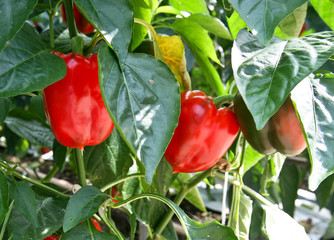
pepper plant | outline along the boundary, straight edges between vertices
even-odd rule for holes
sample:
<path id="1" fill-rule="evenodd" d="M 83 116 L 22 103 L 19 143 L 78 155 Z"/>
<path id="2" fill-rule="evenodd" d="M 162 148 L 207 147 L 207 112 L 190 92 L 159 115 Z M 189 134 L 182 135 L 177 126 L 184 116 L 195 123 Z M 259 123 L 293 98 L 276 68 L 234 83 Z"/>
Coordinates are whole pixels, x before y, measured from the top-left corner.
<path id="1" fill-rule="evenodd" d="M 333 1 L 323 0 L 265 1 L 213 0 L 5 0 L 0 3 L 0 20 L 3 24 L 0 35 L 0 239 L 22 240 L 61 239 L 138 239 L 140 225 L 146 226 L 146 239 L 179 239 L 173 223 L 176 216 L 187 239 L 309 239 L 306 228 L 294 219 L 295 203 L 300 188 L 314 192 L 319 208 L 327 207 L 333 214 L 334 165 L 333 158 L 334 110 L 333 106 L 334 84 L 333 64 L 334 42 Z M 205 222 L 193 220 L 182 208 L 191 204 L 201 212 L 208 211 L 197 186 L 201 183 L 206 184 L 209 192 L 222 179 L 224 190 L 222 194 L 221 219 Z M 33 151 L 49 148 L 53 154 L 52 168 L 42 177 L 36 172 L 32 173 L 19 162 L 10 161 L 12 155 L 22 160 Z M 60 176 L 68 168 L 77 178 L 71 191 L 67 191 L 50 182 Z M 124 232 L 113 219 L 116 209 L 127 216 L 130 231 Z M 334 217 L 323 234 L 324 239 L 333 239 Z M 44 165 L 31 159 L 31 167 Z"/>

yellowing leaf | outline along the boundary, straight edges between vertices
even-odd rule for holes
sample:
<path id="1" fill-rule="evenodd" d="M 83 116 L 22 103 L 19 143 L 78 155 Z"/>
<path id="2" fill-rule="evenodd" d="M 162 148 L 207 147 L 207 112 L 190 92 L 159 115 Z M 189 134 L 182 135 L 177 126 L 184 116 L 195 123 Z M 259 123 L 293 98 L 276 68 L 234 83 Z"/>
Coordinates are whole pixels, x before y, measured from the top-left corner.
<path id="1" fill-rule="evenodd" d="M 186 69 L 186 61 L 184 51 L 184 46 L 182 41 L 180 37 L 176 35 L 170 36 L 159 36 L 158 34 L 157 38 L 159 47 L 163 56 L 165 62 L 170 68 L 176 77 L 180 85 L 180 91 L 182 92 L 191 89 L 191 80 L 189 75 Z"/>

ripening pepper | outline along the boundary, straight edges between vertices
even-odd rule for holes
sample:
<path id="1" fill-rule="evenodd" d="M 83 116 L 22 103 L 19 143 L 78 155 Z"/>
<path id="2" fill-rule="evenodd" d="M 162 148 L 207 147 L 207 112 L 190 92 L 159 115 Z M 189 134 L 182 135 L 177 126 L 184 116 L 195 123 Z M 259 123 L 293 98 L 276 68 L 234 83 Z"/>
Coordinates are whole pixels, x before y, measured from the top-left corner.
<path id="1" fill-rule="evenodd" d="M 164 156 L 174 169 L 174 172 L 194 172 L 203 171 L 211 167 L 218 162 L 232 144 L 238 134 L 239 128 L 235 115 L 229 108 L 222 108 L 216 109 L 213 99 L 200 91 L 196 90 L 194 91 L 186 91 L 181 94 L 181 111 L 179 119 L 179 124 L 175 130 L 172 140 L 168 146 Z"/>
<path id="2" fill-rule="evenodd" d="M 85 34 L 89 34 L 93 32 L 94 30 L 94 28 L 80 12 L 77 7 L 73 3 L 73 11 L 77 29 L 81 32 Z M 65 23 L 67 23 L 67 19 L 66 17 L 64 4 L 62 4 L 60 8 L 61 12 L 61 15 Z"/>
<path id="3" fill-rule="evenodd" d="M 242 132 L 246 139 L 253 148 L 260 153 L 265 154 L 271 154 L 277 152 L 279 152 L 285 155 L 296 155 L 302 152 L 306 147 L 306 143 L 304 138 L 302 129 L 290 97 L 288 97 L 279 109 L 269 120 L 262 130 L 257 130 L 254 120 L 245 103 L 240 94 L 237 94 L 234 103 L 234 110 Z"/>
<path id="4" fill-rule="evenodd" d="M 113 129 L 114 125 L 108 113 L 105 105 L 103 101 L 99 84 L 98 71 L 98 65 L 97 54 L 92 54 L 87 58 L 77 53 L 72 53 L 66 54 L 55 52 L 55 54 L 62 58 L 67 65 L 67 74 L 64 78 L 47 87 L 43 91 L 43 96 L 45 112 L 54 134 L 57 140 L 62 144 L 67 147 L 83 149 L 86 145 L 96 145 L 102 142 L 109 136 Z"/>

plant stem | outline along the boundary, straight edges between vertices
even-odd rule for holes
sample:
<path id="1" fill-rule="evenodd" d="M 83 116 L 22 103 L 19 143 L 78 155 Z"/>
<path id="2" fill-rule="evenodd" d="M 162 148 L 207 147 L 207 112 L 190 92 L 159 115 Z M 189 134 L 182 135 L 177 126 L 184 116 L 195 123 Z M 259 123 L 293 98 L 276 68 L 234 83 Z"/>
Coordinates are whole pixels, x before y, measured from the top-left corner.
<path id="1" fill-rule="evenodd" d="M 79 183 L 82 187 L 87 185 L 86 180 L 86 176 L 84 164 L 83 157 L 83 153 L 81 149 L 75 148 L 74 150 L 76 165 L 77 171 L 78 173 L 78 177 Z"/>
<path id="2" fill-rule="evenodd" d="M 51 178 L 53 178 L 58 171 L 59 171 L 59 167 L 56 165 L 55 165 L 42 180 L 41 182 L 43 183 L 47 183 L 50 182 Z"/>
<path id="3" fill-rule="evenodd" d="M 0 165 L 10 171 L 11 171 L 12 175 L 25 181 L 37 186 L 38 187 L 45 190 L 55 194 L 60 197 L 65 198 L 63 199 L 68 199 L 71 197 L 69 196 L 64 194 L 50 187 L 32 179 L 28 177 L 24 176 L 17 172 L 13 170 L 10 166 L 5 163 L 1 161 L 0 160 Z"/>
<path id="4" fill-rule="evenodd" d="M 50 45 L 52 49 L 55 48 L 54 30 L 53 27 L 53 14 L 49 14 L 49 25 L 50 41 Z"/>
<path id="5" fill-rule="evenodd" d="M 107 215 L 108 213 L 104 210 L 102 213 L 101 209 L 99 212 L 101 217 L 106 225 L 108 226 L 110 230 L 112 230 L 113 233 L 117 236 L 119 240 L 121 240 L 125 239 L 121 232 L 110 222 Z"/>
<path id="6" fill-rule="evenodd" d="M 2 240 L 3 239 L 7 224 L 12 210 L 14 203 L 15 200 L 13 200 L 10 205 L 7 213 L 6 216 L 2 225 L 2 227 L 0 235 L 0 240 Z"/>
<path id="7" fill-rule="evenodd" d="M 123 178 L 121 178 L 117 180 L 110 183 L 109 183 L 101 188 L 101 191 L 104 192 L 108 189 L 113 187 L 113 186 L 125 181 L 129 179 L 134 178 L 145 177 L 145 175 L 144 174 L 136 173 L 137 174 L 132 174 L 127 176 Z"/>
<path id="8" fill-rule="evenodd" d="M 174 203 L 179 206 L 190 190 L 207 177 L 211 175 L 212 170 L 211 168 L 197 175 L 190 179 L 187 183 L 183 185 L 174 200 Z M 165 228 L 168 224 L 174 214 L 173 210 L 170 209 L 164 216 L 157 227 L 156 228 L 154 234 L 157 235 L 161 234 Z"/>
<path id="9" fill-rule="evenodd" d="M 215 100 L 213 100 L 217 108 L 219 108 L 222 104 L 229 103 L 233 103 L 234 99 L 234 95 L 222 95 L 220 96 L 219 96 L 215 98 L 213 99 Z"/>
<path id="10" fill-rule="evenodd" d="M 71 0 L 64 0 L 65 11 L 66 15 L 67 23 L 69 29 L 70 37 L 71 39 L 78 35 L 77 34 L 77 33 L 75 21 L 73 7 L 73 1 Z"/>

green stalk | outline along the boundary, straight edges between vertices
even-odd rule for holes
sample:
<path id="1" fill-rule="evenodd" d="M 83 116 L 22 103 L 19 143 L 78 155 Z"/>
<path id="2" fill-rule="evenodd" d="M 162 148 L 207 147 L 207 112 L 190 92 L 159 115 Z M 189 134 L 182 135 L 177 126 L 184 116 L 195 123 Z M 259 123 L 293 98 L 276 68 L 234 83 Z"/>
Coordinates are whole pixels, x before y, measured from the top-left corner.
<path id="1" fill-rule="evenodd" d="M 174 203 L 179 206 L 180 204 L 192 188 L 194 187 L 204 179 L 211 175 L 212 170 L 211 168 L 197 175 L 190 179 L 187 183 L 183 185 L 174 200 Z M 171 208 L 165 215 L 155 230 L 154 234 L 156 235 L 160 235 L 168 224 L 174 214 L 173 210 Z"/>
<path id="2" fill-rule="evenodd" d="M 233 103 L 234 99 L 234 95 L 230 95 L 230 94 L 228 95 L 222 95 L 215 98 L 213 100 L 217 108 L 218 108 L 223 104 L 230 103 L 228 104 Z"/>
<path id="3" fill-rule="evenodd" d="M 123 239 L 125 240 L 125 238 L 122 234 L 109 220 L 107 214 L 109 214 L 105 211 L 102 212 L 104 213 L 100 213 L 100 215 L 104 222 L 109 228 L 118 238 L 119 240 L 123 240 Z"/>
<path id="4" fill-rule="evenodd" d="M 46 183 L 50 182 L 50 181 L 55 175 L 59 170 L 59 168 L 56 164 L 41 181 L 42 183 Z"/>
<path id="5" fill-rule="evenodd" d="M 101 188 L 101 191 L 104 192 L 108 189 L 109 189 L 118 184 L 132 178 L 136 178 L 145 177 L 145 175 L 144 174 L 136 173 L 137 174 L 132 174 L 127 176 L 123 178 L 121 178 L 117 180 L 110 183 L 109 183 Z"/>
<path id="6" fill-rule="evenodd" d="M 54 194 L 65 199 L 69 199 L 71 197 L 69 196 L 64 194 L 50 187 L 32 179 L 28 177 L 24 176 L 17 172 L 13 170 L 10 166 L 5 163 L 1 161 L 0 162 L 0 166 L 4 167 L 5 168 L 10 171 L 13 176 L 23 180 L 37 186 L 38 187 Z"/>
<path id="7" fill-rule="evenodd" d="M 83 153 L 81 149 L 76 148 L 74 151 L 75 158 L 77 171 L 78 173 L 78 177 L 79 183 L 82 187 L 87 185 L 86 180 L 86 176 L 84 164 L 83 157 Z"/>
<path id="8" fill-rule="evenodd" d="M 0 235 L 0 240 L 2 240 L 4 236 L 7 224 L 12 210 L 14 203 L 15 200 L 13 200 L 10 205 L 7 213 L 3 223 Z"/>
<path id="9" fill-rule="evenodd" d="M 73 9 L 73 1 L 71 0 L 64 0 L 65 11 L 66 15 L 67 23 L 69 29 L 70 37 L 71 39 L 77 36 L 77 33 L 75 21 Z"/>

